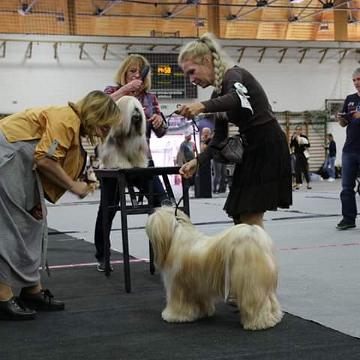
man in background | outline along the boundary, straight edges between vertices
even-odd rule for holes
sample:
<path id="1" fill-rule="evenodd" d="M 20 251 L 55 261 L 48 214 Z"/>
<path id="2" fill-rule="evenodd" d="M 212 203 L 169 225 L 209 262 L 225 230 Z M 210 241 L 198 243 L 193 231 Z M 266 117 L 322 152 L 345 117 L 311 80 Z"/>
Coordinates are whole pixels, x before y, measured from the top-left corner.
<path id="1" fill-rule="evenodd" d="M 185 130 L 184 135 L 184 140 L 181 144 L 176 157 L 176 162 L 178 166 L 181 166 L 187 162 L 195 158 L 194 149 L 195 149 L 195 145 L 193 141 L 192 140 L 192 131 L 191 127 Z M 189 181 L 189 185 L 192 186 L 194 185 L 194 175 Z"/>
<path id="2" fill-rule="evenodd" d="M 353 83 L 356 89 L 356 93 L 351 94 L 346 97 L 343 107 L 342 112 L 337 114 L 337 120 L 342 127 L 346 127 L 346 138 L 342 153 L 342 190 L 340 195 L 343 219 L 337 224 L 336 228 L 340 230 L 345 230 L 356 227 L 357 206 L 355 196 L 355 190 L 356 179 L 359 173 L 360 161 L 360 68 L 357 68 L 353 73 L 352 77 Z"/>
<path id="3" fill-rule="evenodd" d="M 336 150 L 336 144 L 334 140 L 332 133 L 328 133 L 327 136 L 327 144 L 325 147 L 326 151 L 327 149 L 327 154 L 324 166 L 324 169 L 327 173 L 329 177 L 327 181 L 331 182 L 335 181 L 335 170 Z"/>

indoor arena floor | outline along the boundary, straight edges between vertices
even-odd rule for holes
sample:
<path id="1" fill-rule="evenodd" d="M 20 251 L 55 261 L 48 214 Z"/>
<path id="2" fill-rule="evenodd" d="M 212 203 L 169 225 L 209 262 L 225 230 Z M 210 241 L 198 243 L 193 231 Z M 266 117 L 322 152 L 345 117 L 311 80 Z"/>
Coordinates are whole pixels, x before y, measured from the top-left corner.
<path id="1" fill-rule="evenodd" d="M 159 274 L 151 275 L 148 270 L 148 241 L 144 229 L 146 215 L 128 215 L 129 245 L 132 258 L 131 267 L 132 293 L 126 293 L 124 289 L 121 250 L 120 216 L 116 215 L 111 236 L 113 253 L 114 271 L 108 279 L 96 270 L 93 241 L 94 226 L 99 200 L 99 190 L 82 201 L 67 193 L 58 204 L 48 206 L 49 244 L 49 262 L 52 269 L 50 277 L 44 276 L 44 283 L 66 301 L 66 311 L 53 314 L 39 314 L 38 320 L 26 322 L 0 322 L 0 351 L 6 360 L 26 359 L 224 359 L 360 359 L 360 223 L 356 229 L 340 231 L 334 227 L 341 218 L 340 179 L 332 183 L 325 181 L 313 182 L 311 191 L 304 188 L 293 192 L 293 206 L 289 209 L 266 213 L 265 229 L 270 233 L 276 246 L 279 265 L 279 279 L 278 296 L 285 314 L 281 323 L 273 329 L 255 332 L 244 331 L 240 326 L 236 312 L 229 305 L 219 304 L 215 317 L 190 324 L 168 324 L 162 321 L 160 315 L 165 299 Z M 202 232 L 212 235 L 232 225 L 222 209 L 226 195 L 217 194 L 211 199 L 190 198 L 191 219 Z M 176 195 L 180 193 L 178 186 L 174 186 Z"/>

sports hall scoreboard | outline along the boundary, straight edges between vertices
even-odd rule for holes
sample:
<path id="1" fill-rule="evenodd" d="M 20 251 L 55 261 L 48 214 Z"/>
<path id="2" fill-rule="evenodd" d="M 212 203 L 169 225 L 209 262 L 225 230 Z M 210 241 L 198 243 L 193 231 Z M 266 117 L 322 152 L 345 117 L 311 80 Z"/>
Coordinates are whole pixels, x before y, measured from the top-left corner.
<path id="1" fill-rule="evenodd" d="M 152 79 L 151 92 L 156 94 L 159 99 L 176 99 L 197 98 L 197 87 L 189 82 L 189 78 L 185 76 L 181 68 L 177 63 L 177 54 L 142 53 L 142 55 L 147 58 L 151 66 Z"/>

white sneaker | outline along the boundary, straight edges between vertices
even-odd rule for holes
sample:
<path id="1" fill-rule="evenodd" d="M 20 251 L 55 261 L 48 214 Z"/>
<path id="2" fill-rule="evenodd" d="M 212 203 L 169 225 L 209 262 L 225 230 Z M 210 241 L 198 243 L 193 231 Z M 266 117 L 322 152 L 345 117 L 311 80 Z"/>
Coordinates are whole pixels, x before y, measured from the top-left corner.
<path id="1" fill-rule="evenodd" d="M 334 182 L 335 180 L 335 179 L 330 177 L 330 178 L 327 179 L 328 182 Z"/>
<path id="2" fill-rule="evenodd" d="M 97 265 L 97 271 L 101 272 L 105 272 L 105 265 L 104 261 L 99 261 Z M 112 265 L 110 263 L 110 271 L 114 271 L 114 269 Z"/>

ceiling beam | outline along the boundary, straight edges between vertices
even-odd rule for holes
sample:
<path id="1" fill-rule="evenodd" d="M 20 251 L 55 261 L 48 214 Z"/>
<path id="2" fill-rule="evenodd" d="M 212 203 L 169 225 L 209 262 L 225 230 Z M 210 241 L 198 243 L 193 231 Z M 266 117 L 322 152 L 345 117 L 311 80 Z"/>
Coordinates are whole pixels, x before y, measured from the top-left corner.
<path id="1" fill-rule="evenodd" d="M 6 54 L 6 41 L 3 41 L 0 46 L 0 49 L 2 49 L 2 53 L 0 54 L 0 58 L 5 58 Z"/>
<path id="2" fill-rule="evenodd" d="M 68 14 L 68 27 L 69 35 L 76 35 L 76 17 L 77 19 L 75 12 L 75 5 L 73 0 L 67 0 L 67 8 L 66 10 Z"/>
<path id="3" fill-rule="evenodd" d="M 288 50 L 288 48 L 284 48 L 278 51 L 282 53 L 282 54 L 279 60 L 279 63 L 283 63 L 282 62 Z"/>
<path id="4" fill-rule="evenodd" d="M 320 50 L 319 53 L 322 53 L 322 55 L 319 61 L 319 63 L 322 63 L 325 58 L 326 55 L 328 51 L 328 49 L 322 49 L 324 50 Z"/>
<path id="5" fill-rule="evenodd" d="M 219 0 L 211 0 L 209 1 L 208 12 L 208 31 L 213 33 L 215 36 L 219 38 L 221 36 L 220 31 L 220 15 Z"/>
<path id="6" fill-rule="evenodd" d="M 58 59 L 58 47 L 59 43 L 57 42 L 56 41 L 53 45 L 54 55 L 54 59 Z"/>
<path id="7" fill-rule="evenodd" d="M 27 15 L 31 10 L 34 5 L 35 5 L 38 0 L 33 0 L 28 6 L 26 3 L 22 3 L 21 7 L 22 8 L 18 9 L 18 13 L 23 16 Z"/>
<path id="8" fill-rule="evenodd" d="M 260 56 L 258 60 L 259 64 L 261 62 L 264 56 L 266 51 L 266 47 L 263 48 L 258 50 L 258 51 L 260 54 Z"/>
<path id="9" fill-rule="evenodd" d="M 263 2 L 260 0 L 256 0 L 256 4 L 255 7 L 252 5 L 250 5 L 251 9 L 245 12 L 240 15 L 237 15 L 236 19 L 234 19 L 235 21 L 238 20 L 242 19 L 245 16 L 263 9 L 264 7 L 268 7 L 271 4 L 279 0 L 272 0 L 268 2 L 268 1 L 263 0 Z M 248 6 L 248 4 L 244 4 L 241 6 Z M 266 2 L 266 5 L 261 5 L 262 3 L 265 4 Z"/>
<path id="10" fill-rule="evenodd" d="M 33 43 L 31 40 L 28 44 L 25 54 L 25 58 L 30 59 L 32 56 Z"/>
<path id="11" fill-rule="evenodd" d="M 107 43 L 103 45 L 103 49 L 104 51 L 103 56 L 103 60 L 106 60 L 106 56 L 108 51 L 109 44 Z"/>
<path id="12" fill-rule="evenodd" d="M 308 52 L 309 49 L 307 48 L 302 48 L 304 49 L 300 49 L 299 52 L 303 53 L 302 54 L 299 60 L 300 65 L 303 61 L 305 57 L 307 52 Z"/>
<path id="13" fill-rule="evenodd" d="M 98 16 L 102 16 L 106 14 L 110 9 L 116 5 L 121 3 L 123 1 L 121 0 L 111 0 L 107 2 L 104 8 L 105 9 L 96 8 L 96 15 Z"/>
<path id="14" fill-rule="evenodd" d="M 173 18 L 178 15 L 185 10 L 186 10 L 191 6 L 196 6 L 199 4 L 200 0 L 186 0 L 185 3 L 179 2 L 181 3 L 176 4 L 172 10 L 166 12 L 163 16 L 165 18 Z"/>
<path id="15" fill-rule="evenodd" d="M 347 49 L 339 51 L 339 56 L 341 53 L 341 55 L 338 62 L 340 64 L 344 59 L 346 55 L 349 50 Z"/>
<path id="16" fill-rule="evenodd" d="M 239 54 L 237 62 L 240 63 L 243 56 L 244 55 L 245 47 L 243 47 L 238 50 L 239 52 Z"/>
<path id="17" fill-rule="evenodd" d="M 337 10 L 334 10 L 334 40 L 337 41 L 347 41 L 348 39 L 348 6 L 347 1 L 341 0 L 336 0 L 335 5 L 337 6 Z"/>

